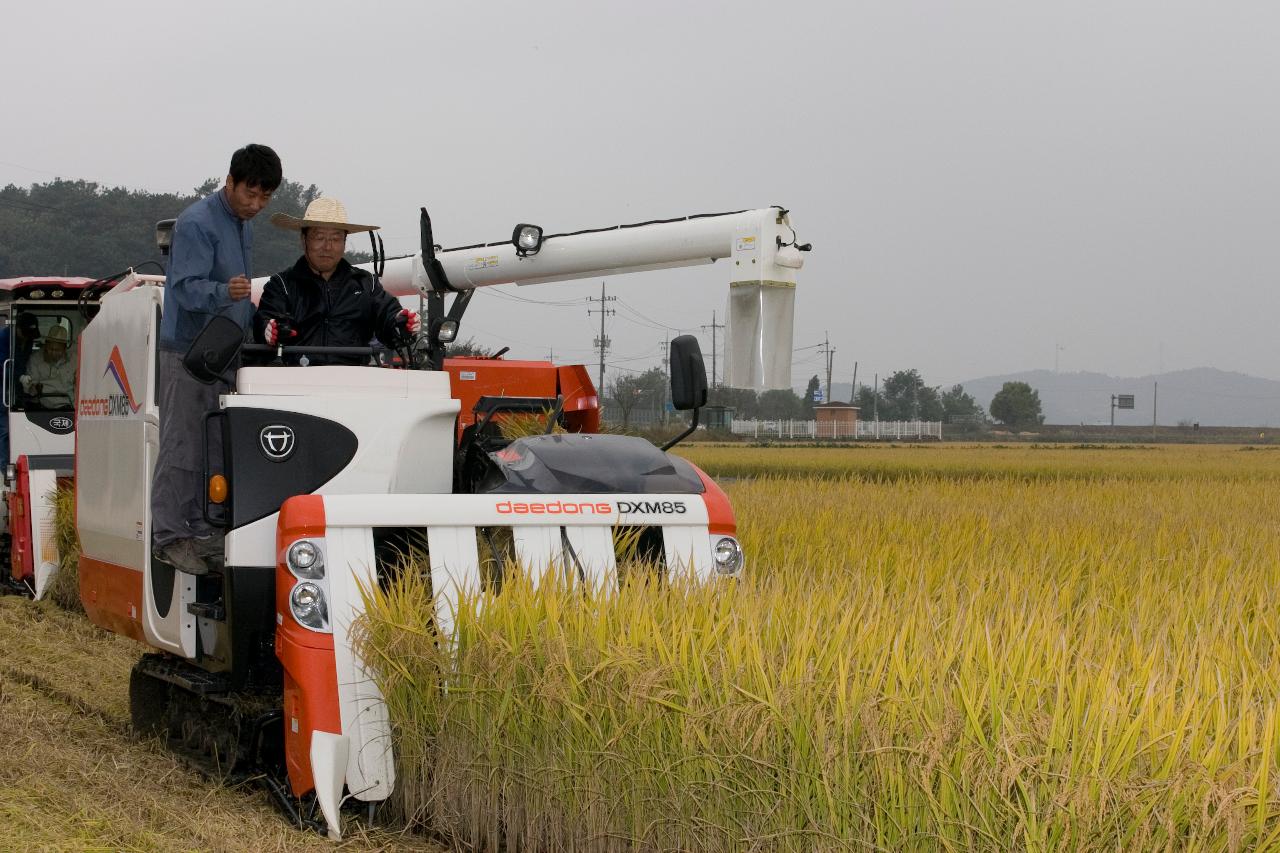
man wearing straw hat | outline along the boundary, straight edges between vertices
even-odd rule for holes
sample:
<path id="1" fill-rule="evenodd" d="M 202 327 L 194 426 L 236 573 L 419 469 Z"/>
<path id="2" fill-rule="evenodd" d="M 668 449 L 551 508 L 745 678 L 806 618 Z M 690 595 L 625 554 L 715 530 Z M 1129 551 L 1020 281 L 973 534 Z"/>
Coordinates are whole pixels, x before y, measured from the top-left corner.
<path id="1" fill-rule="evenodd" d="M 31 399 L 31 406 L 48 410 L 71 409 L 75 390 L 75 365 L 68 355 L 70 336 L 67 327 L 60 325 L 53 325 L 46 334 L 40 354 L 29 360 L 26 371 L 18 378 L 25 395 Z"/>
<path id="2" fill-rule="evenodd" d="M 334 198 L 321 196 L 310 203 L 301 219 L 277 212 L 271 219 L 272 224 L 287 230 L 300 231 L 303 254 L 293 267 L 272 276 L 264 287 L 254 321 L 255 339 L 271 345 L 350 347 L 366 347 L 374 337 L 393 348 L 420 329 L 420 318 L 387 292 L 369 272 L 353 267 L 344 257 L 347 235 L 375 230 L 377 226 L 349 223 L 343 203 Z M 368 356 L 308 355 L 305 362 L 295 356 L 286 358 L 290 364 L 367 364 Z"/>
<path id="3" fill-rule="evenodd" d="M 164 303 L 159 338 L 157 398 L 160 410 L 160 432 L 152 495 L 152 555 L 160 562 L 191 575 L 203 575 L 222 562 L 224 537 L 203 518 L 203 415 L 218 406 L 219 396 L 230 391 L 226 382 L 202 384 L 187 371 L 181 360 L 197 336 L 214 316 L 225 315 L 247 328 L 252 319 L 251 286 L 252 227 L 250 222 L 268 203 L 283 179 L 280 157 L 266 145 L 250 144 L 234 152 L 224 187 L 187 207 L 176 220 L 164 291 Z"/>

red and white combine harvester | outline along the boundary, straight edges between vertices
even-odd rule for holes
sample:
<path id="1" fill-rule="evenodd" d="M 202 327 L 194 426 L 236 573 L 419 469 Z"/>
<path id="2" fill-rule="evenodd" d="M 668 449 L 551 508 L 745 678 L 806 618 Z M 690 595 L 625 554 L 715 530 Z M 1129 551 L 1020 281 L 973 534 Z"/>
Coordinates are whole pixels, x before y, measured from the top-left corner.
<path id="1" fill-rule="evenodd" d="M 45 342 L 58 337 L 65 341 L 66 355 L 53 360 L 74 371 L 75 347 L 84 328 L 97 311 L 97 300 L 111 283 L 80 277 L 25 277 L 0 280 L 0 317 L 8 328 L 8 345 L 3 354 L 2 396 L 8 431 L 8 452 L 4 455 L 0 502 L 0 588 L 41 598 L 59 563 L 54 528 L 54 506 L 51 497 L 59 485 L 72 479 L 75 436 L 74 388 L 67 387 L 68 394 L 32 381 L 30 374 L 40 375 L 40 367 L 47 355 Z"/>
<path id="2" fill-rule="evenodd" d="M 383 283 L 393 294 L 425 297 L 424 336 L 395 361 L 406 369 L 373 366 L 243 366 L 235 376 L 235 387 L 206 418 L 207 518 L 225 529 L 225 569 L 196 578 L 151 560 L 150 493 L 161 413 L 156 404 L 156 344 L 163 302 L 161 276 L 129 275 L 102 297 L 97 315 L 79 335 L 80 380 L 75 454 L 81 595 L 91 621 L 152 647 L 132 673 L 133 724 L 224 773 L 261 772 L 291 817 L 338 836 L 344 794 L 371 807 L 393 791 L 395 773 L 386 708 L 351 638 L 365 590 L 385 582 L 409 547 L 426 556 L 437 605 L 426 615 L 447 643 L 458 596 L 495 586 L 484 565 L 521 564 L 536 573 L 552 569 L 600 589 L 617 582 L 615 539 L 620 528 L 637 537 L 645 556 L 669 572 L 691 572 L 709 581 L 738 574 L 743 564 L 732 508 L 721 489 L 695 466 L 637 437 L 598 434 L 598 397 L 584 368 L 539 361 L 443 357 L 475 289 L 489 285 L 539 283 L 728 260 L 730 288 L 726 380 L 737 387 L 789 387 L 794 279 L 803 259 L 784 209 L 770 208 L 544 236 L 536 226 L 519 225 L 510 240 L 445 251 L 436 248 L 424 210 L 421 254 L 379 264 Z M 706 397 L 706 378 L 695 339 L 672 342 L 673 403 L 695 413 Z M 505 441 L 495 426 L 513 411 L 543 417 L 568 431 Z M 235 360 L 238 341 L 222 349 L 198 340 L 187 360 L 213 376 Z"/>

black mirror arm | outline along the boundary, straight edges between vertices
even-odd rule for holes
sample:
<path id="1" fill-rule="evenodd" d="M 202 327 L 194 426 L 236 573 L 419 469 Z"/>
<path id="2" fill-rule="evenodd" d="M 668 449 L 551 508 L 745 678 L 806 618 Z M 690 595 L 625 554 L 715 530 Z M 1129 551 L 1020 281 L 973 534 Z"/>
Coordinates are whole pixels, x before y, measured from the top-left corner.
<path id="1" fill-rule="evenodd" d="M 549 414 L 545 426 L 543 435 L 547 435 L 551 434 L 563 410 L 565 399 L 563 393 L 557 396 L 556 404 Z"/>
<path id="2" fill-rule="evenodd" d="M 693 433 L 698 428 L 699 420 L 700 407 L 694 408 L 690 425 L 686 430 L 679 434 L 663 445 L 659 449 L 666 451 L 673 447 Z"/>

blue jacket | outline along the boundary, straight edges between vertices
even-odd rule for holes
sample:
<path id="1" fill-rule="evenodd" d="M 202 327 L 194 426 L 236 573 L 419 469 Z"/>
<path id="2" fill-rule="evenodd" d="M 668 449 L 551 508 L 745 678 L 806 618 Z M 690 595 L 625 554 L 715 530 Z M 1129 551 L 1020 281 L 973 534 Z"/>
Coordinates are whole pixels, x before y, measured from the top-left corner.
<path id="1" fill-rule="evenodd" d="M 225 314 L 238 322 L 243 328 L 248 328 L 254 314 L 254 307 L 250 298 L 234 301 L 229 296 L 229 279 L 242 274 L 251 278 L 252 226 L 234 216 L 222 189 L 192 204 L 179 216 L 173 229 L 171 254 L 164 291 L 164 306 L 159 342 L 161 349 L 184 353 L 212 316 Z"/>

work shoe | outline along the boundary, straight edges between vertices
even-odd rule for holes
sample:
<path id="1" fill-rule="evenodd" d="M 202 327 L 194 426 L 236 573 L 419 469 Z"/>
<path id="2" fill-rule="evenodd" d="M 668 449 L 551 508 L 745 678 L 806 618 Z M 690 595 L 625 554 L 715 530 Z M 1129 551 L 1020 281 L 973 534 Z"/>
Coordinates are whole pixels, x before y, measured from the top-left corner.
<path id="1" fill-rule="evenodd" d="M 181 539 L 162 547 L 153 548 L 153 555 L 155 559 L 178 570 L 191 575 L 200 576 L 206 575 L 209 571 L 209 563 L 198 553 L 195 541 L 191 539 Z"/>
<path id="2" fill-rule="evenodd" d="M 196 554 L 205 561 L 212 569 L 221 571 L 225 564 L 225 536 L 219 532 L 205 536 L 198 536 L 193 539 Z"/>

